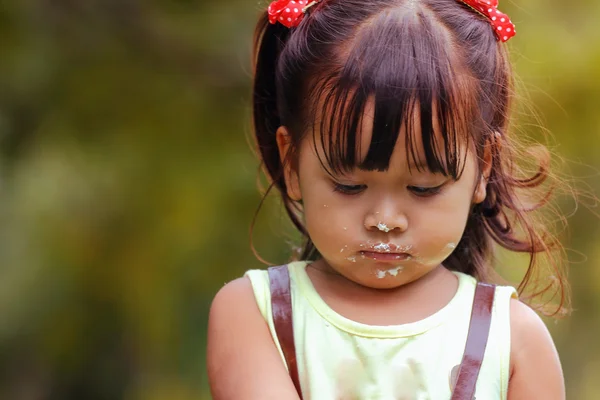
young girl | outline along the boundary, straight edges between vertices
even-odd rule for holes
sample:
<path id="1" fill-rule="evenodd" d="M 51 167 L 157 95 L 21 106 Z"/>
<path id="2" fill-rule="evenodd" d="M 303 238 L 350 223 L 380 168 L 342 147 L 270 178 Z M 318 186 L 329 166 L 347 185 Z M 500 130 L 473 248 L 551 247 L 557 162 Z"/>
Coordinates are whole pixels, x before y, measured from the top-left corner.
<path id="1" fill-rule="evenodd" d="M 253 270 L 222 288 L 214 300 L 210 313 L 208 347 L 208 372 L 214 400 L 245 399 L 480 399 L 565 399 L 564 384 L 559 360 L 551 337 L 538 315 L 518 299 L 513 287 L 482 284 L 493 276 L 492 249 L 496 245 L 532 256 L 521 290 L 541 274 L 534 255 L 548 253 L 555 243 L 529 217 L 533 205 L 525 197 L 542 184 L 547 173 L 542 159 L 538 175 L 520 178 L 507 126 L 513 88 L 505 42 L 517 33 L 508 16 L 497 10 L 497 0 L 277 0 L 268 7 L 258 25 L 255 42 L 254 129 L 262 161 L 294 224 L 306 238 L 301 260 L 266 271 Z M 564 299 L 564 278 L 555 271 L 552 279 Z"/>

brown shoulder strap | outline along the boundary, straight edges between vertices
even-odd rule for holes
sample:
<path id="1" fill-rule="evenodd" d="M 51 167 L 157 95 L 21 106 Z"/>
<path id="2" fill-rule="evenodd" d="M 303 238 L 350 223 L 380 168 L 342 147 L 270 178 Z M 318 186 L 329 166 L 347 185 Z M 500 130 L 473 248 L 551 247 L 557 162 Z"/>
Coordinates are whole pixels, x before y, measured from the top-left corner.
<path id="1" fill-rule="evenodd" d="M 292 309 L 290 286 L 290 279 L 287 265 L 268 268 L 271 297 L 271 303 L 274 327 L 287 364 L 289 373 L 295 387 L 301 399 L 302 399 L 296 356 L 293 328 Z"/>
<path id="2" fill-rule="evenodd" d="M 457 381 L 452 396 L 451 400 L 470 400 L 474 399 L 475 389 L 479 372 L 483 359 L 488 339 L 495 291 L 495 286 L 478 282 L 475 292 L 470 323 L 465 350 L 458 375 Z"/>

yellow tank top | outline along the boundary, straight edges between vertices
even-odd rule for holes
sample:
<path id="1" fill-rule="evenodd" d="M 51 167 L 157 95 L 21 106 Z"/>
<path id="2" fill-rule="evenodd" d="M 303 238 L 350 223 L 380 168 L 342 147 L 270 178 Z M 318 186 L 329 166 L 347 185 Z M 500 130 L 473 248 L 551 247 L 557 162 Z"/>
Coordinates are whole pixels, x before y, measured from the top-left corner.
<path id="1" fill-rule="evenodd" d="M 431 316 L 413 323 L 390 326 L 372 326 L 350 320 L 333 311 L 317 293 L 305 270 L 307 262 L 289 263 L 295 345 L 302 393 L 305 400 L 446 400 L 450 399 L 453 384 L 465 347 L 476 283 L 474 277 L 455 272 L 459 281 L 457 293 L 446 306 Z M 510 353 L 510 297 L 517 297 L 514 287 L 497 286 L 495 294 L 489 338 L 476 387 L 476 399 L 485 400 L 507 399 Z M 258 306 L 269 327 L 272 336 L 284 362 L 284 357 L 275 330 L 272 318 L 268 272 L 264 270 L 251 270 L 245 273 L 250 279 Z"/>

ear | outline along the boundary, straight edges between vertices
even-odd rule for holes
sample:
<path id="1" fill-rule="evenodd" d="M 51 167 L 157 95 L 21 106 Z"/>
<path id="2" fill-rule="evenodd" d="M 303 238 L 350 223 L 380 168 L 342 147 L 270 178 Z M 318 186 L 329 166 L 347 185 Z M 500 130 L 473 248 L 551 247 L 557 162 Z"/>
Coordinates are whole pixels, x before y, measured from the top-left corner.
<path id="1" fill-rule="evenodd" d="M 291 157 L 289 153 L 291 142 L 291 137 L 289 132 L 285 126 L 280 126 L 276 133 L 276 138 L 283 170 L 287 191 L 287 195 L 294 201 L 300 201 L 302 197 L 300 189 L 298 173 L 292 166 Z"/>
<path id="2" fill-rule="evenodd" d="M 492 164 L 492 148 L 496 143 L 499 134 L 495 133 L 490 140 L 487 140 L 485 145 L 483 157 L 483 167 L 481 171 L 479 179 L 476 185 L 473 197 L 473 204 L 478 204 L 482 203 L 485 199 L 487 195 L 487 186 L 491 172 Z"/>

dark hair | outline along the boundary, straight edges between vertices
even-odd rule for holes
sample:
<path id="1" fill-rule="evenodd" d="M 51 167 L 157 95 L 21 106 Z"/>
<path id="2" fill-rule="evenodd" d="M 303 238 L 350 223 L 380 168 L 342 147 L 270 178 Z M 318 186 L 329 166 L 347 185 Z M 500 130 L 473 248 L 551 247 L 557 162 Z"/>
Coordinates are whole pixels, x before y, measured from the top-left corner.
<path id="1" fill-rule="evenodd" d="M 299 144 L 308 133 L 320 131 L 319 141 L 324 150 L 323 165 L 332 172 L 346 171 L 356 166 L 368 170 L 386 170 L 401 128 L 406 127 L 407 156 L 416 161 L 415 132 L 419 132 L 425 151 L 425 163 L 428 169 L 459 179 L 465 159 L 463 142 L 476 151 L 480 161 L 487 144 L 492 150 L 492 165 L 485 202 L 475 206 L 469 216 L 464 234 L 456 249 L 444 263 L 447 268 L 474 276 L 482 280 L 490 280 L 493 242 L 509 250 L 530 254 L 529 267 L 519 287 L 520 293 L 540 274 L 536 254 L 562 248 L 543 226 L 532 221 L 529 212 L 545 204 L 545 198 L 531 206 L 525 206 L 518 191 L 540 188 L 548 176 L 546 152 L 537 158 L 538 172 L 532 177 L 522 177 L 514 161 L 516 152 L 508 132 L 509 114 L 513 90 L 513 78 L 505 44 L 498 41 L 488 20 L 456 0 L 324 0 L 309 11 L 297 28 L 289 29 L 280 24 L 270 24 L 266 11 L 261 17 L 255 32 L 253 106 L 254 131 L 260 156 L 273 187 L 281 194 L 286 211 L 293 223 L 306 239 L 302 254 L 303 260 L 319 257 L 302 222 L 302 206 L 287 196 L 282 164 L 276 141 L 276 130 L 285 125 L 291 134 L 290 154 L 284 155 L 289 162 L 296 163 Z M 369 99 L 374 99 L 375 112 L 372 138 L 365 160 L 356 160 L 363 110 Z M 567 285 L 558 261 L 554 264 L 553 285 L 560 297 L 560 309 L 567 300 Z M 434 116 L 439 131 L 443 132 L 443 143 L 437 143 L 440 134 L 434 136 Z M 419 122 L 407 117 L 419 111 Z M 548 289 L 532 291 L 535 296 Z"/>

